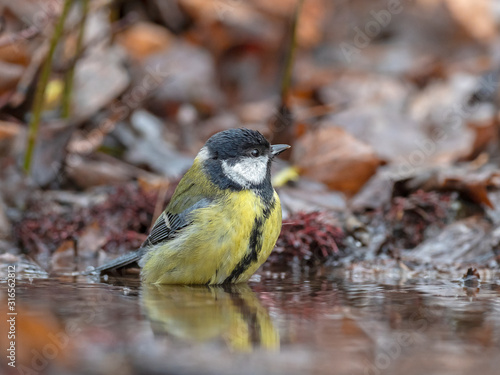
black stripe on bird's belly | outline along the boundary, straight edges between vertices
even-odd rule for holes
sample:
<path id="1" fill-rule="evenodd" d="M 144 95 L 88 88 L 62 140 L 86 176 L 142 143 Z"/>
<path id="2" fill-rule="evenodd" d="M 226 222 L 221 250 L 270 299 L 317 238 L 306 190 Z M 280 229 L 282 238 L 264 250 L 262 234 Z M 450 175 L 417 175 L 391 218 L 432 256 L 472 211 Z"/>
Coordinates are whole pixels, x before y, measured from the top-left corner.
<path id="1" fill-rule="evenodd" d="M 259 254 L 262 248 L 263 236 L 263 231 L 264 225 L 274 208 L 276 202 L 274 199 L 263 211 L 262 215 L 255 218 L 250 237 L 248 250 L 244 256 L 223 283 L 228 283 L 235 282 L 253 263 L 257 262 Z"/>

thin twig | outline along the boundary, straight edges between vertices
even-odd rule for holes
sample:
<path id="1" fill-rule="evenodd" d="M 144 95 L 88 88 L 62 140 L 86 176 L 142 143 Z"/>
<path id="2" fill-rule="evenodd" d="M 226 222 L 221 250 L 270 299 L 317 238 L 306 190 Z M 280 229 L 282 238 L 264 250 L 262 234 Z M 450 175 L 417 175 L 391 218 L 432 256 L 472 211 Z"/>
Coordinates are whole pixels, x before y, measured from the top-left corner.
<path id="1" fill-rule="evenodd" d="M 66 19 L 73 1 L 71 0 L 65 0 L 62 12 L 56 25 L 51 40 L 49 51 L 46 59 L 43 65 L 41 74 L 36 91 L 29 125 L 29 129 L 26 148 L 26 152 L 24 162 L 24 169 L 28 175 L 29 174 L 37 136 L 43 105 L 46 88 L 49 80 L 54 52 L 63 32 L 65 21 Z"/>
<path id="2" fill-rule="evenodd" d="M 277 109 L 275 118 L 272 125 L 273 133 L 272 141 L 289 144 L 293 146 L 293 142 L 294 138 L 292 134 L 293 115 L 290 109 L 289 96 L 290 98 L 290 90 L 293 66 L 297 42 L 297 27 L 304 0 L 297 0 L 297 5 L 293 16 L 289 42 L 281 84 L 281 101 Z M 284 158 L 289 157 L 290 153 L 287 153 Z"/>
<path id="3" fill-rule="evenodd" d="M 75 60 L 75 64 L 71 64 L 69 68 L 66 72 L 64 78 L 64 89 L 62 99 L 62 109 L 61 114 L 62 118 L 69 118 L 71 114 L 71 109 L 72 95 L 74 84 L 74 78 L 76 62 Z M 89 0 L 82 0 L 82 17 L 80 23 L 79 33 L 77 38 L 77 42 L 75 50 L 74 57 L 79 56 L 83 47 L 83 42 L 87 17 L 89 9 Z"/>
<path id="4" fill-rule="evenodd" d="M 291 35 L 290 43 L 288 51 L 285 62 L 285 68 L 283 74 L 281 85 L 281 99 L 282 105 L 288 105 L 288 99 L 289 91 L 291 83 L 292 71 L 295 53 L 297 42 L 297 29 L 298 21 L 302 8 L 304 0 L 298 0 L 292 22 Z"/>
<path id="5" fill-rule="evenodd" d="M 16 91 L 9 100 L 8 102 L 12 107 L 17 107 L 24 101 L 30 85 L 39 67 L 45 59 L 49 49 L 49 43 L 46 39 L 39 48 L 35 52 L 30 64 L 26 70 L 17 87 Z M 76 61 L 86 56 L 86 55 L 90 48 L 107 37 L 108 32 L 96 36 L 83 45 L 80 51 L 61 66 L 52 66 L 52 72 L 62 74 L 75 65 Z M 138 20 L 137 15 L 127 16 L 111 25 L 111 33 L 117 33 L 125 29 Z M 91 5 L 89 13 L 93 11 L 95 7 Z M 66 27 L 68 29 L 72 29 L 73 25 L 71 24 Z M 62 34 L 67 36 L 67 31 Z M 2 107 L 0 104 L 0 110 Z"/>
<path id="6" fill-rule="evenodd" d="M 53 68 L 54 72 L 59 73 L 63 73 L 75 65 L 78 60 L 86 56 L 90 48 L 101 42 L 111 34 L 112 36 L 126 29 L 139 20 L 138 14 L 132 14 L 126 16 L 120 20 L 116 21 L 111 24 L 111 32 L 106 31 L 88 40 L 86 44 L 82 45 L 82 47 L 78 53 L 67 61 Z"/>

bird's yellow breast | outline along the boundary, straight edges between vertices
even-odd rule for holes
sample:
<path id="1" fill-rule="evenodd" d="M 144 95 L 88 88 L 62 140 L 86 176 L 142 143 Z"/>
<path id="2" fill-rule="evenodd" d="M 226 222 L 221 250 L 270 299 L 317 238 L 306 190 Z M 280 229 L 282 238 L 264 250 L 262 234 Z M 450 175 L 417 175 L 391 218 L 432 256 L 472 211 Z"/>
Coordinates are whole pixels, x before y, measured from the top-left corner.
<path id="1" fill-rule="evenodd" d="M 226 193 L 211 205 L 196 210 L 192 217 L 193 222 L 175 238 L 149 250 L 142 272 L 144 282 L 163 284 L 219 284 L 227 282 L 235 283 L 247 281 L 263 262 L 267 259 L 275 244 L 281 229 L 281 207 L 278 195 L 274 192 L 273 201 L 267 205 L 257 194 L 250 190 Z"/>

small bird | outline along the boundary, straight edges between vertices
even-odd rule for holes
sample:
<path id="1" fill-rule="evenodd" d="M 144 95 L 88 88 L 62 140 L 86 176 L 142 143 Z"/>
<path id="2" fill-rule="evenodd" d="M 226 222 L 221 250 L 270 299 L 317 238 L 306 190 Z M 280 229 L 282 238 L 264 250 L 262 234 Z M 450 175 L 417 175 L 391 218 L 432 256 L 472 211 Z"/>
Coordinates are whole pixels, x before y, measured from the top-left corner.
<path id="1" fill-rule="evenodd" d="M 193 164 L 180 181 L 166 209 L 157 219 L 147 239 L 137 251 L 127 254 L 91 271 L 93 273 L 116 269 L 137 262 L 141 268 L 142 282 L 158 284 L 217 284 L 246 282 L 268 257 L 276 242 L 281 229 L 282 217 L 280 200 L 271 183 L 270 169 L 273 158 L 291 146 L 282 144 L 271 145 L 259 131 L 242 128 L 222 131 L 212 136 L 198 153 Z"/>

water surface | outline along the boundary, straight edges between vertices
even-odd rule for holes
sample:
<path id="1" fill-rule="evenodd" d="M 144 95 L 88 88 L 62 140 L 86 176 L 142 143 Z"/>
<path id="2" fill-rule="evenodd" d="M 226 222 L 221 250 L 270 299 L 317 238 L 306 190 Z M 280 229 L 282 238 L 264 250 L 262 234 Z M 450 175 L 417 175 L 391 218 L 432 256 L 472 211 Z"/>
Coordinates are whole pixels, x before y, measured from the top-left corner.
<path id="1" fill-rule="evenodd" d="M 83 374 L 323 374 L 498 374 L 500 367 L 500 288 L 498 277 L 493 276 L 476 287 L 468 288 L 448 277 L 437 279 L 404 279 L 391 277 L 380 280 L 360 280 L 344 272 L 324 272 L 322 276 L 293 276 L 285 273 L 262 275 L 259 282 L 228 287 L 143 286 L 136 280 L 113 280 L 109 283 L 91 283 L 84 279 L 23 279 L 17 281 L 16 370 L 11 369 L 1 358 L 4 373 Z M 6 285 L 2 284 L 1 308 L 6 308 L 5 293 Z M 8 344 L 4 329 L 0 341 L 3 350 Z"/>

